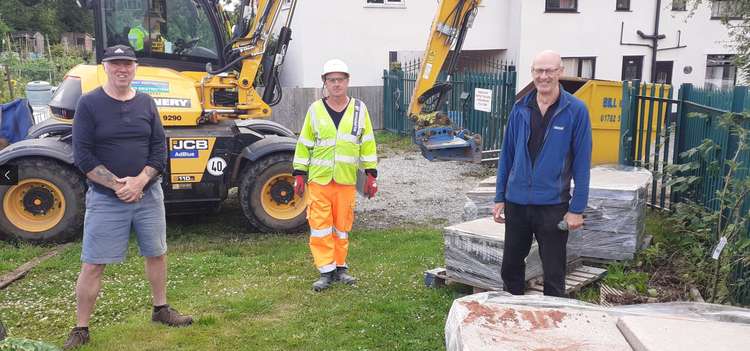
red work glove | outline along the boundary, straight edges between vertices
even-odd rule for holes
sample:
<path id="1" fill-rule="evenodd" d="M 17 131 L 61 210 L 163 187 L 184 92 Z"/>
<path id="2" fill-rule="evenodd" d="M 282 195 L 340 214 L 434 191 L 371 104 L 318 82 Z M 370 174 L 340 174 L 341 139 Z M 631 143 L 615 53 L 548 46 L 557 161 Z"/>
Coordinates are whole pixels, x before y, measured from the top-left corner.
<path id="1" fill-rule="evenodd" d="M 295 194 L 301 197 L 304 193 L 305 189 L 305 185 L 306 183 L 303 175 L 296 175 L 295 178 L 294 186 L 294 190 Z"/>
<path id="2" fill-rule="evenodd" d="M 364 191 L 368 198 L 373 198 L 377 192 L 378 188 L 377 187 L 376 178 L 371 175 L 370 176 L 368 173 L 366 183 L 365 181 Z"/>

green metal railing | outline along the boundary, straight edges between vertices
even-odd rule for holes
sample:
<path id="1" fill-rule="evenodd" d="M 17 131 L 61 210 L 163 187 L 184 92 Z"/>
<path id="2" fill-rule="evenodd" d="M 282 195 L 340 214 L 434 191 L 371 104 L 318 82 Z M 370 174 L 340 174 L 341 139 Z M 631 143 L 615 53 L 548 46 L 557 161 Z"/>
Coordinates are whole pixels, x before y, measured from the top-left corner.
<path id="1" fill-rule="evenodd" d="M 723 187 L 723 172 L 715 172 L 708 168 L 708 163 L 719 160 L 721 165 L 736 153 L 738 146 L 736 136 L 732 135 L 725 127 L 719 125 L 719 119 L 727 113 L 739 113 L 745 110 L 746 103 L 750 98 L 747 87 L 737 87 L 731 90 L 720 91 L 705 89 L 698 89 L 689 84 L 684 84 L 680 90 L 681 110 L 680 108 L 678 146 L 673 163 L 683 163 L 693 160 L 680 158 L 680 153 L 691 149 L 701 144 L 705 139 L 709 139 L 719 145 L 717 152 L 711 155 L 693 175 L 701 177 L 703 181 L 695 188 L 690 190 L 691 195 L 683 194 L 673 194 L 673 198 L 677 196 L 690 196 L 690 200 L 700 203 L 711 209 L 718 209 L 719 204 L 715 193 Z M 743 165 L 736 175 L 740 180 L 748 176 L 747 168 L 750 164 L 750 152 L 742 152 L 738 161 Z M 745 209 L 750 208 L 750 200 L 745 203 Z"/>
<path id="2" fill-rule="evenodd" d="M 643 166 L 651 170 L 655 177 L 651 190 L 650 205 L 665 208 L 678 201 L 692 201 L 717 211 L 721 205 L 716 195 L 723 187 L 724 177 L 727 171 L 725 163 L 735 155 L 739 147 L 737 137 L 718 122 L 727 113 L 738 113 L 750 111 L 750 95 L 747 87 L 739 87 L 729 90 L 698 89 L 689 84 L 682 84 L 676 101 L 656 87 L 644 87 L 636 81 L 623 83 L 621 130 L 622 140 L 621 163 Z M 728 283 L 732 303 L 750 304 L 750 264 L 739 255 L 732 258 Z M 665 168 L 669 163 L 679 164 L 698 160 L 702 157 L 699 168 L 686 175 L 700 177 L 701 181 L 686 191 L 679 193 L 670 190 L 665 184 Z M 683 157 L 681 153 L 701 145 L 708 138 L 719 146 L 710 155 Z M 750 176 L 750 149 L 739 153 L 740 168 L 734 177 L 741 180 Z M 676 117 L 672 120 L 662 120 L 662 110 L 667 111 L 666 116 L 670 115 L 672 106 L 676 106 Z M 651 145 L 652 124 L 655 120 L 654 139 L 660 140 L 662 147 L 658 143 Z M 746 213 L 750 208 L 750 199 L 746 199 L 740 212 Z M 717 169 L 709 166 L 715 160 L 721 166 Z M 743 121 L 744 127 L 750 129 L 750 121 Z"/>
<path id="3" fill-rule="evenodd" d="M 672 193 L 666 185 L 665 167 L 670 164 L 690 161 L 690 159 L 681 159 L 680 154 L 701 144 L 706 139 L 711 139 L 720 146 L 719 151 L 709 161 L 717 160 L 724 161 L 736 152 L 736 142 L 725 128 L 718 125 L 718 119 L 723 115 L 730 112 L 738 113 L 750 109 L 750 98 L 747 87 L 740 87 L 730 90 L 697 89 L 690 84 L 684 84 L 680 87 L 677 99 L 673 98 L 672 89 L 665 85 L 653 84 L 643 84 L 637 81 L 623 82 L 623 93 L 622 102 L 620 163 L 644 167 L 653 172 L 655 178 L 650 193 L 649 205 L 668 209 L 672 202 L 681 200 L 677 197 L 689 195 Z M 703 178 L 699 188 L 691 189 L 689 199 L 705 205 L 709 208 L 717 208 L 715 193 L 722 185 L 722 175 L 713 173 L 705 165 L 691 174 Z M 741 160 L 746 167 L 750 165 L 750 152 L 742 154 Z M 742 171 L 739 176 L 747 176 L 747 171 Z"/>
<path id="4" fill-rule="evenodd" d="M 460 129 L 467 129 L 482 136 L 483 150 L 497 150 L 501 144 L 507 117 L 515 101 L 515 86 L 516 74 L 514 66 L 493 61 L 491 65 L 486 65 L 474 71 L 468 69 L 455 74 L 451 78 L 453 88 L 442 110 L 446 111 L 454 126 Z M 402 65 L 402 69 L 384 70 L 383 74 L 384 90 L 383 102 L 384 106 L 384 129 L 404 134 L 412 134 L 413 124 L 407 116 L 409 106 L 419 70 L 419 60 Z M 490 113 L 474 110 L 474 93 L 476 88 L 480 88 L 492 90 L 492 108 Z M 445 81 L 446 77 L 442 75 L 437 81 Z M 462 93 L 466 93 L 465 98 L 462 100 Z"/>
<path id="5" fill-rule="evenodd" d="M 652 206 L 665 207 L 670 205 L 666 203 L 667 195 L 666 179 L 664 175 L 664 170 L 674 151 L 674 145 L 673 124 L 671 120 L 674 102 L 672 86 L 663 84 L 642 84 L 637 80 L 630 82 L 623 82 L 623 91 L 620 135 L 621 144 L 619 159 L 622 164 L 643 167 L 651 171 L 654 176 L 651 186 L 649 202 Z"/>

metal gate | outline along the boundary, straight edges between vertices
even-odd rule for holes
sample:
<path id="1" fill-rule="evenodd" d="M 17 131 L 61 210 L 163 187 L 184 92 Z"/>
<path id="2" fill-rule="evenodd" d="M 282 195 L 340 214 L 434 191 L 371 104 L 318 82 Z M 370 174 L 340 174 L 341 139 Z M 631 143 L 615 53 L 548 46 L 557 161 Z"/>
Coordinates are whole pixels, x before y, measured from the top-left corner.
<path id="1" fill-rule="evenodd" d="M 466 129 L 474 133 L 479 133 L 482 137 L 483 150 L 498 150 L 501 144 L 507 117 L 515 101 L 515 92 L 516 74 L 514 65 L 499 63 L 492 72 L 468 70 L 454 74 L 451 78 L 453 88 L 444 108 L 455 127 Z M 419 70 L 419 60 L 404 64 L 401 68 L 385 70 L 383 74 L 384 88 L 384 129 L 404 134 L 412 134 L 413 124 L 408 118 L 407 113 Z M 488 89 L 492 91 L 492 105 L 491 112 L 476 111 L 473 107 L 476 88 Z M 445 81 L 445 77 L 441 76 L 437 81 Z"/>

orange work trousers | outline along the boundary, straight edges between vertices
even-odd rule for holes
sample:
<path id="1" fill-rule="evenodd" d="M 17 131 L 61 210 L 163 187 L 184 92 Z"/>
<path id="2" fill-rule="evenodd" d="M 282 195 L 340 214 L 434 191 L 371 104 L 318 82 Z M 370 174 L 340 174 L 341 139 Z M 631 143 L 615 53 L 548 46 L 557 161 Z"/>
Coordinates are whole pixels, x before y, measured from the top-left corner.
<path id="1" fill-rule="evenodd" d="M 356 195 L 356 189 L 354 185 L 342 185 L 332 181 L 326 185 L 322 185 L 312 182 L 308 183 L 307 188 L 308 193 L 307 200 L 307 217 L 311 232 L 309 244 L 313 257 L 315 265 L 322 274 L 335 270 L 337 266 L 345 268 L 349 244 L 348 234 L 353 224 Z"/>

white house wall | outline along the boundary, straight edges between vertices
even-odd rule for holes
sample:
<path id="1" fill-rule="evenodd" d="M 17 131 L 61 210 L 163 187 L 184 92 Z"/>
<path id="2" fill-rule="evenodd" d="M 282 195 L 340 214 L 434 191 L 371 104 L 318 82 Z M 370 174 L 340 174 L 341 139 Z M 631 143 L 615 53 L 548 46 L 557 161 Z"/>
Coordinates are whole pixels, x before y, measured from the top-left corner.
<path id="1" fill-rule="evenodd" d="M 281 78 L 282 85 L 290 87 L 317 87 L 321 86 L 320 71 L 326 59 L 337 57 L 347 62 L 352 72 L 351 86 L 382 86 L 382 70 L 388 67 L 388 51 L 421 51 L 425 49 L 432 21 L 437 10 L 438 0 L 406 0 L 404 8 L 366 7 L 366 0 L 300 0 L 292 23 L 293 35 Z M 508 14 L 506 0 L 484 0 L 482 7 L 466 40 L 464 48 L 468 50 L 495 50 L 507 48 Z"/>
<path id="2" fill-rule="evenodd" d="M 530 66 L 535 54 L 544 49 L 556 50 L 566 57 L 596 57 L 595 78 L 602 79 L 621 80 L 623 56 L 644 56 L 642 76 L 644 80 L 650 80 L 652 49 L 645 47 L 620 45 L 621 26 L 624 22 L 623 43 L 651 44 L 651 41 L 639 38 L 635 31 L 640 30 L 646 34 L 653 33 L 656 0 L 631 0 L 630 12 L 615 11 L 615 0 L 578 0 L 578 13 L 545 13 L 545 0 L 524 0 L 522 6 L 519 0 L 511 0 L 521 8 L 520 38 L 511 47 L 518 46 L 518 88 L 522 87 L 531 81 Z M 710 19 L 710 3 L 705 3 L 689 18 L 689 11 L 671 11 L 671 1 L 666 0 L 661 3 L 661 16 L 659 32 L 667 37 L 659 42 L 660 48 L 677 46 L 678 31 L 681 31 L 680 45 L 687 45 L 686 48 L 657 52 L 657 61 L 674 61 L 672 84 L 691 83 L 701 87 L 705 81 L 706 59 L 708 54 L 731 54 L 733 50 L 727 47 L 728 35 L 725 26 L 719 21 Z M 683 73 L 686 66 L 692 66 L 692 73 Z"/>

